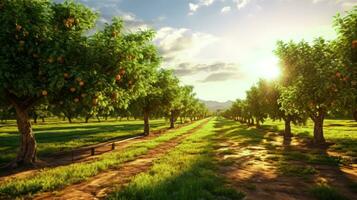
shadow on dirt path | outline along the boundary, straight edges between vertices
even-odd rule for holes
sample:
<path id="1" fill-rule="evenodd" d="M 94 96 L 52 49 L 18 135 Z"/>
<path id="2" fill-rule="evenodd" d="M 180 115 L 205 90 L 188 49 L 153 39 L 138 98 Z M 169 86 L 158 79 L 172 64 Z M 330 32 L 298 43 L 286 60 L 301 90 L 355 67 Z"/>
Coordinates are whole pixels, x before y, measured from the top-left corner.
<path id="1" fill-rule="evenodd" d="M 215 126 L 216 132 L 219 136 L 216 142 L 216 156 L 219 161 L 219 170 L 228 180 L 233 187 L 246 193 L 246 199 L 295 200 L 306 199 L 308 200 L 323 196 L 329 196 L 329 199 L 356 199 L 357 170 L 352 168 L 338 157 L 334 157 L 327 154 L 326 150 L 314 149 L 304 144 L 299 138 L 295 138 L 289 143 L 284 143 L 280 134 L 276 132 L 251 128 L 237 122 L 223 119 L 220 119 Z M 353 173 L 346 173 L 346 169 L 355 172 Z"/>

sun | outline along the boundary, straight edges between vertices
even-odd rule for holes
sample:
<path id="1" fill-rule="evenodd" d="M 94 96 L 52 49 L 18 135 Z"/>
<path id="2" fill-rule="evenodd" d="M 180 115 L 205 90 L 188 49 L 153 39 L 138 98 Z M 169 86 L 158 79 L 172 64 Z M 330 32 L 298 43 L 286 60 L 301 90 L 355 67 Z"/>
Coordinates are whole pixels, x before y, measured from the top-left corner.
<path id="1" fill-rule="evenodd" d="M 279 78 L 279 77 L 281 74 L 281 70 L 278 64 L 277 60 L 274 59 L 270 59 L 266 61 L 261 63 L 260 70 L 261 70 L 259 73 L 261 78 L 269 80 L 273 80 Z"/>

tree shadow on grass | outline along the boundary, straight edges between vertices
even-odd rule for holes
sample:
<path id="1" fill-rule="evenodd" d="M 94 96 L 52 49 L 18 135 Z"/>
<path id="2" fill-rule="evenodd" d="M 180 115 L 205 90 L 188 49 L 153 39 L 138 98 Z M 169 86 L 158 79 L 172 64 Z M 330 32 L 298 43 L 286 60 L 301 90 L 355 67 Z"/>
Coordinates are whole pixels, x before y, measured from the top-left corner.
<path id="1" fill-rule="evenodd" d="M 227 141 L 235 141 L 239 143 L 239 147 L 235 146 L 236 151 L 228 153 L 233 155 L 223 155 L 226 159 L 221 163 L 223 172 L 232 182 L 237 188 L 242 188 L 248 195 L 249 199 L 262 199 L 266 198 L 275 199 L 286 199 L 290 198 L 303 199 L 310 199 L 314 198 L 321 199 L 327 199 L 323 197 L 332 197 L 328 199 L 352 199 L 357 194 L 355 192 L 357 183 L 351 179 L 351 175 L 347 175 L 341 171 L 342 160 L 339 157 L 329 156 L 325 149 L 312 148 L 295 144 L 283 145 L 280 134 L 269 133 L 270 130 L 265 130 L 264 139 L 259 145 L 263 148 L 249 148 L 253 145 L 257 145 L 257 143 L 241 143 L 242 140 L 250 140 L 252 136 L 248 135 L 243 131 L 233 131 L 224 135 Z M 231 133 L 239 134 L 241 137 L 229 134 Z M 248 151 L 248 155 L 243 153 Z"/>
<path id="2" fill-rule="evenodd" d="M 61 126 L 55 127 L 43 127 L 34 129 L 35 136 L 38 146 L 38 157 L 48 156 L 55 153 L 94 144 L 107 141 L 111 139 L 119 139 L 137 136 L 142 134 L 143 125 L 141 124 L 123 123 L 115 125 L 101 124 L 100 123 L 93 125 L 84 124 L 66 127 Z M 12 134 L 0 133 L 0 144 L 1 148 L 0 161 L 0 166 L 14 159 L 19 146 L 19 134 Z M 151 128 L 155 129 L 164 126 L 166 122 L 156 122 L 151 125 Z"/>

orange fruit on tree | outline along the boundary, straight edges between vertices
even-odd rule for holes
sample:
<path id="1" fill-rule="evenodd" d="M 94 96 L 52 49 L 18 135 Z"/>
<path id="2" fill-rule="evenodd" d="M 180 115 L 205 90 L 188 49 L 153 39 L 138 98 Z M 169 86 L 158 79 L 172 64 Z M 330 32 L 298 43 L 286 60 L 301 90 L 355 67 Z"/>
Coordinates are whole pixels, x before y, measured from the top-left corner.
<path id="1" fill-rule="evenodd" d="M 16 24 L 16 30 L 19 31 L 22 29 L 22 26 L 18 24 Z"/>
<path id="2" fill-rule="evenodd" d="M 76 91 L 76 88 L 72 87 L 71 86 L 70 90 L 72 93 Z"/>
<path id="3" fill-rule="evenodd" d="M 118 75 L 117 74 L 115 78 L 117 81 L 121 80 L 121 75 L 119 74 Z"/>
<path id="4" fill-rule="evenodd" d="M 79 84 L 80 86 L 84 86 L 84 81 L 80 81 Z"/>
<path id="5" fill-rule="evenodd" d="M 77 98 L 74 98 L 74 102 L 77 102 L 75 103 L 79 102 L 79 98 L 75 97 Z"/>
<path id="6" fill-rule="evenodd" d="M 45 90 L 44 90 L 40 93 L 44 96 L 47 96 L 48 94 L 49 93 Z"/>
<path id="7" fill-rule="evenodd" d="M 64 78 L 68 78 L 69 76 L 69 74 L 68 73 L 64 73 Z"/>

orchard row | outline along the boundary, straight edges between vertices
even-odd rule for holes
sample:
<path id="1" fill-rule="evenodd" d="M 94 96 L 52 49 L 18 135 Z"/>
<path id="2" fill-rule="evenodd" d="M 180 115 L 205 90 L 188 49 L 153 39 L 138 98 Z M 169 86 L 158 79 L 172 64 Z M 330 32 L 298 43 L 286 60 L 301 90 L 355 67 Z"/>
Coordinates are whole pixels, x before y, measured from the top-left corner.
<path id="1" fill-rule="evenodd" d="M 81 4 L 68 1 L 61 3 L 55 3 L 49 0 L 35 0 L 31 1 L 15 0 L 3 0 L 0 4 L 0 98 L 0 102 L 3 112 L 7 113 L 14 109 L 21 138 L 21 145 L 14 165 L 30 164 L 36 161 L 36 143 L 30 121 L 30 114 L 35 115 L 40 110 L 46 110 L 56 115 L 63 115 L 70 120 L 75 117 L 82 116 L 88 120 L 92 116 L 100 115 L 105 116 L 116 116 L 126 114 L 133 116 L 143 116 L 145 123 L 144 133 L 149 134 L 149 116 L 169 117 L 172 128 L 178 117 L 202 118 L 206 113 L 206 107 L 196 99 L 191 86 L 181 86 L 178 80 L 171 71 L 160 69 L 161 61 L 158 51 L 152 41 L 154 34 L 152 30 L 131 32 L 126 29 L 120 19 L 114 19 L 103 27 L 96 27 L 97 13 Z"/>
<path id="2" fill-rule="evenodd" d="M 290 123 L 304 123 L 309 117 L 314 123 L 314 136 L 313 140 L 316 145 L 324 144 L 325 140 L 323 132 L 323 122 L 326 117 L 334 115 L 352 115 L 357 122 L 357 7 L 355 7 L 343 16 L 337 15 L 334 22 L 334 26 L 339 36 L 335 40 L 327 41 L 322 38 L 318 38 L 310 43 L 303 41 L 297 43 L 292 41 L 286 42 L 278 41 L 275 53 L 279 58 L 282 69 L 282 75 L 279 80 L 271 82 L 262 79 L 257 85 L 252 86 L 248 92 L 245 100 L 236 100 L 232 107 L 223 114 L 227 117 L 251 124 L 255 123 L 258 127 L 268 117 L 277 120 L 285 120 L 285 138 L 291 138 Z"/>

